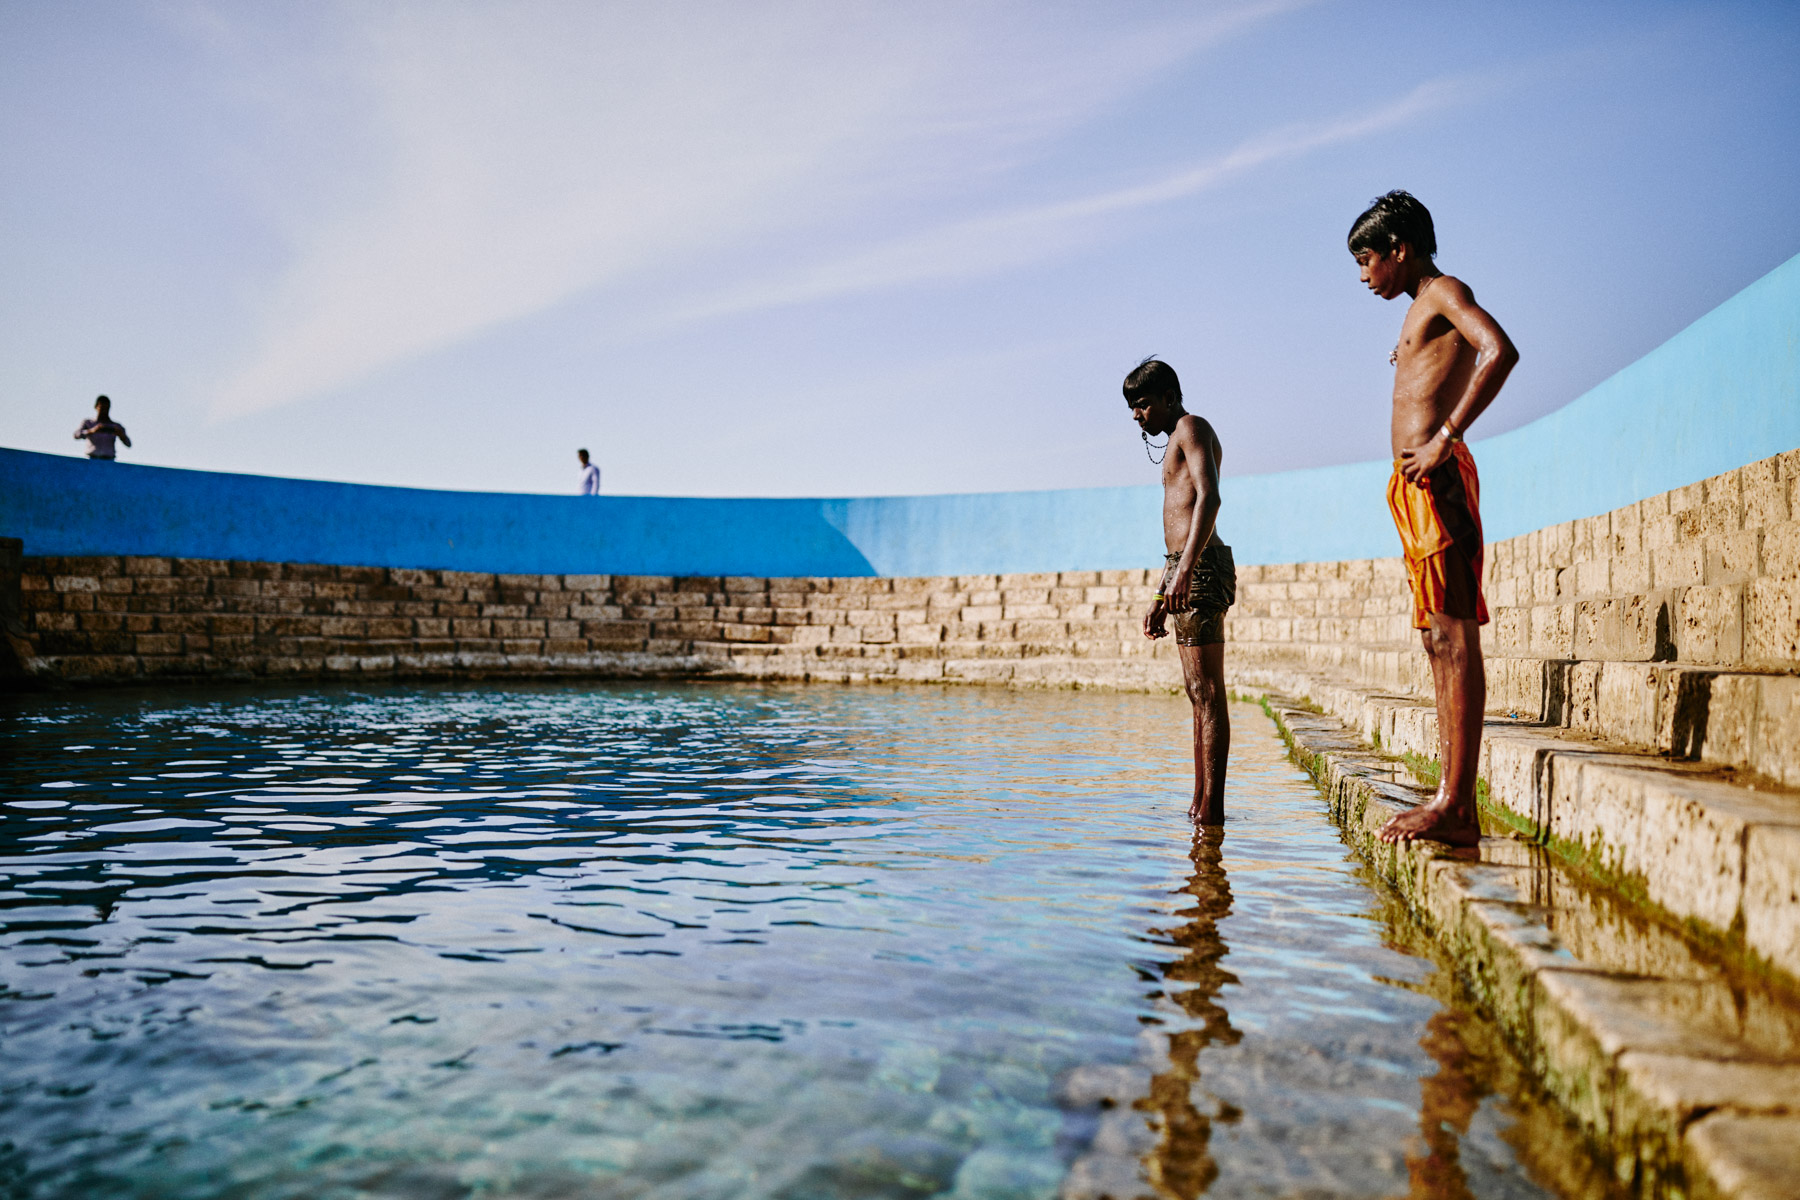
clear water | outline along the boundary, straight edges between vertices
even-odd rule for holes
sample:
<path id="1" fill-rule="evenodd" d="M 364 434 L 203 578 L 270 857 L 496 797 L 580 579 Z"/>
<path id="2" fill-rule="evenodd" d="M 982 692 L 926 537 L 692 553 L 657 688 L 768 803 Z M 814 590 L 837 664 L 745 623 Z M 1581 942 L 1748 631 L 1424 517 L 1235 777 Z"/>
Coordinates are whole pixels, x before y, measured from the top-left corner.
<path id="1" fill-rule="evenodd" d="M 1184 820 L 1186 704 L 1168 697 L 972 690 L 607 685 L 113 694 L 5 700 L 0 715 L 0 1197 L 887 1197 L 1548 1195 L 1570 1177 L 1544 1121 L 1474 1018 L 1456 1008 L 1434 964 L 1406 953 L 1391 904 L 1365 882 L 1260 710 L 1235 708 L 1230 818 L 1223 834 L 1195 838 Z"/>

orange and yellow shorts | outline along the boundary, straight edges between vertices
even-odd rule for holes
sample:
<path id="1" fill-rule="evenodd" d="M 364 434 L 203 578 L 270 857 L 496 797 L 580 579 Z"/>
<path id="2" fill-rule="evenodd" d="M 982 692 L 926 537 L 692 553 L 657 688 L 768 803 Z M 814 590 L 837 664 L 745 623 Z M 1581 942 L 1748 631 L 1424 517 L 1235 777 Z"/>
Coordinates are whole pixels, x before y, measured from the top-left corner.
<path id="1" fill-rule="evenodd" d="M 1452 443 L 1452 457 L 1431 472 L 1422 483 L 1410 483 L 1401 472 L 1401 461 L 1397 459 L 1387 489 L 1388 503 L 1400 536 L 1413 602 L 1413 627 L 1430 628 L 1429 614 L 1436 613 L 1486 624 L 1490 618 L 1480 584 L 1483 562 L 1483 539 L 1479 510 L 1479 482 L 1475 463 L 1464 442 Z"/>

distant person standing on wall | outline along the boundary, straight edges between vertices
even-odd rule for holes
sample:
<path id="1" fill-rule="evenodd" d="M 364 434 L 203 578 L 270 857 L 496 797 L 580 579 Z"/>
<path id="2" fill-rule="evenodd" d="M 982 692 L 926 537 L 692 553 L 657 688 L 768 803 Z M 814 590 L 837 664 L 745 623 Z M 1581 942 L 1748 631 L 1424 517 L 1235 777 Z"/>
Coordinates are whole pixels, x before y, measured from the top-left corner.
<path id="1" fill-rule="evenodd" d="M 581 464 L 579 495 L 598 495 L 600 491 L 601 475 L 599 468 L 590 462 L 589 452 L 586 448 L 578 450 L 578 457 Z"/>
<path id="2" fill-rule="evenodd" d="M 128 449 L 132 445 L 124 426 L 111 420 L 110 411 L 111 401 L 106 395 L 99 395 L 95 402 L 96 416 L 83 421 L 74 434 L 75 440 L 86 440 L 89 444 L 88 457 L 93 460 L 111 461 L 115 459 L 115 440 L 123 443 Z"/>

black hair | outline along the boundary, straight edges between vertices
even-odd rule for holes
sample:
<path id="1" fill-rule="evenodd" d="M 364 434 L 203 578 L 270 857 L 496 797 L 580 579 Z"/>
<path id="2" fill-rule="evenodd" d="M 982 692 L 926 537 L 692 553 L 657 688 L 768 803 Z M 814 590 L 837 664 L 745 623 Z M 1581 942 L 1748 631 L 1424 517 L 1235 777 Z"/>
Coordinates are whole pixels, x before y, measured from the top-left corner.
<path id="1" fill-rule="evenodd" d="M 1173 398 L 1178 404 L 1182 399 L 1182 392 L 1178 377 L 1174 369 L 1154 356 L 1149 356 L 1128 373 L 1123 384 L 1123 394 L 1134 406 L 1142 398 Z"/>
<path id="2" fill-rule="evenodd" d="M 1375 199 L 1353 224 L 1348 236 L 1348 245 L 1352 255 L 1366 250 L 1382 255 L 1390 254 L 1402 243 L 1409 245 L 1415 253 L 1424 254 L 1428 260 L 1435 258 L 1437 246 L 1433 222 L 1428 209 L 1407 191 L 1395 189 Z"/>
<path id="3" fill-rule="evenodd" d="M 586 448 L 578 449 L 578 456 L 585 458 L 589 457 L 589 452 Z"/>
<path id="4" fill-rule="evenodd" d="M 97 407 L 102 404 L 104 404 L 110 407 L 111 401 L 106 395 L 100 395 L 96 398 L 95 405 Z"/>

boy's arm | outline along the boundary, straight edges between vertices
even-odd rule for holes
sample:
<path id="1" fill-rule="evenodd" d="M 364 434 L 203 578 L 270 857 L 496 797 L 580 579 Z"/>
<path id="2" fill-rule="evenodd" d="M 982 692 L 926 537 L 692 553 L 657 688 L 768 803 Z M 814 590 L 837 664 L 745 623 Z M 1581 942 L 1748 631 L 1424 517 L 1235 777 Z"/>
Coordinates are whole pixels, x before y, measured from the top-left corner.
<path id="1" fill-rule="evenodd" d="M 116 435 L 119 441 L 127 448 L 131 448 L 132 444 L 122 425 L 115 425 Z"/>
<path id="2" fill-rule="evenodd" d="M 1184 547 L 1166 594 L 1167 610 L 1174 612 L 1184 611 L 1188 608 L 1192 568 L 1201 549 L 1210 541 L 1221 505 L 1218 483 L 1218 466 L 1212 451 L 1213 440 L 1210 427 L 1200 418 L 1189 415 L 1178 424 L 1177 438 L 1185 466 L 1195 490 L 1195 502 Z"/>
<path id="3" fill-rule="evenodd" d="M 1415 483 L 1450 457 L 1453 438 L 1461 436 L 1494 400 L 1519 357 L 1518 351 L 1495 319 L 1476 303 L 1469 288 L 1458 279 L 1448 278 L 1432 290 L 1438 309 L 1464 339 L 1477 350 L 1477 360 L 1463 394 L 1425 445 L 1401 450 L 1402 474 Z"/>

